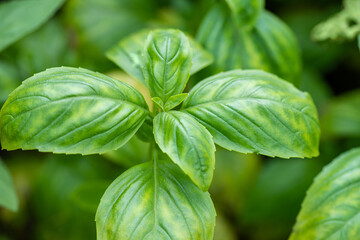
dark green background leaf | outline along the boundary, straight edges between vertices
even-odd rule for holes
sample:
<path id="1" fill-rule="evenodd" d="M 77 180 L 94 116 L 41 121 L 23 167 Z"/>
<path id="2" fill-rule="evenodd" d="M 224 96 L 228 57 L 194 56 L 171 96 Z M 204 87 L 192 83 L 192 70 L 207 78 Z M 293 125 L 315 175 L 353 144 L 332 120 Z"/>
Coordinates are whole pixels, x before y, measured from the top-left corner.
<path id="1" fill-rule="evenodd" d="M 257 21 L 260 14 L 264 7 L 264 0 L 226 0 L 227 3 L 232 12 L 233 16 L 239 27 L 241 27 L 247 30 L 252 28 Z"/>
<path id="2" fill-rule="evenodd" d="M 215 61 L 212 69 L 214 73 L 242 68 L 243 69 L 261 69 L 275 74 L 287 81 L 297 83 L 300 77 L 301 63 L 298 44 L 294 35 L 287 25 L 281 21 L 278 17 L 267 11 L 262 11 L 256 24 L 251 31 L 247 31 L 237 26 L 233 20 L 229 9 L 225 6 L 221 4 L 217 4 L 212 8 L 204 19 L 199 29 L 197 36 L 197 40 L 208 50 L 213 54 Z"/>
<path id="3" fill-rule="evenodd" d="M 147 161 L 148 153 L 149 143 L 141 141 L 138 137 L 134 136 L 127 143 L 117 150 L 106 153 L 104 156 L 106 158 L 113 162 L 125 167 L 128 168 L 133 166 L 144 162 Z"/>
<path id="4" fill-rule="evenodd" d="M 82 66 L 90 67 L 91 69 L 102 70 L 109 70 L 110 65 L 103 54 L 124 37 L 147 26 L 147 21 L 156 14 L 154 1 L 150 0 L 85 0 L 71 0 L 66 4 L 65 13 L 67 22 L 71 28 L 75 27 L 77 40 L 78 44 L 78 48 L 82 56 L 81 60 Z"/>
<path id="5" fill-rule="evenodd" d="M 107 181 L 95 180 L 90 180 L 83 183 L 75 189 L 72 193 L 70 197 L 73 202 L 79 207 L 83 209 L 84 211 L 88 211 L 92 213 L 95 213 L 100 202 L 101 197 L 109 185 L 111 183 Z"/>
<path id="6" fill-rule="evenodd" d="M 360 89 L 347 93 L 332 99 L 328 104 L 325 110 L 321 119 L 322 132 L 325 136 L 329 137 L 360 137 Z"/>
<path id="7" fill-rule="evenodd" d="M 24 0 L 22 1 L 11 1 L 0 3 L 0 14 L 1 18 L 0 25 L 0 51 L 4 49 L 13 43 L 37 28 L 41 25 L 52 16 L 55 12 L 62 4 L 65 0 Z"/>
<path id="8" fill-rule="evenodd" d="M 5 165 L 0 158 L 0 206 L 4 207 L 12 211 L 17 211 L 18 209 L 18 200 L 10 174 L 7 169 Z"/>
<path id="9" fill-rule="evenodd" d="M 19 75 L 15 66 L 12 64 L 6 62 L 0 61 L 0 106 L 4 103 L 10 93 L 17 87 L 20 82 L 19 79 Z"/>

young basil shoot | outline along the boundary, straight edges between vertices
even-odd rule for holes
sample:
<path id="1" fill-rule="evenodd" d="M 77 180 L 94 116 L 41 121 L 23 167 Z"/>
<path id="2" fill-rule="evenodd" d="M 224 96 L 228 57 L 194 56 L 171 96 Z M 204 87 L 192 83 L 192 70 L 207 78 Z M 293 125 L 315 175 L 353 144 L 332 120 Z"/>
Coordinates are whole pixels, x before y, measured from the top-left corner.
<path id="1" fill-rule="evenodd" d="M 190 75 L 198 71 L 212 62 L 212 57 L 193 40 L 176 29 L 161 29 L 152 31 L 141 31 L 122 41 L 107 55 L 127 72 L 146 85 L 156 106 L 150 111 L 140 92 L 126 84 L 102 74 L 79 68 L 62 67 L 49 69 L 25 80 L 9 97 L 0 113 L 0 130 L 2 147 L 7 150 L 24 149 L 37 149 L 44 152 L 72 154 L 99 154 L 120 148 L 137 133 L 151 142 L 151 159 L 126 171 L 113 182 L 103 196 L 96 214 L 97 237 L 101 240 L 114 239 L 128 240 L 133 239 L 199 239 L 208 240 L 213 238 L 216 213 L 208 191 L 212 180 L 215 163 L 215 143 L 226 149 L 246 153 L 254 153 L 285 158 L 296 157 L 300 158 L 317 156 L 320 131 L 316 109 L 309 94 L 299 91 L 292 84 L 264 71 L 254 70 L 234 70 L 213 75 L 200 82 L 187 93 L 183 93 Z"/>

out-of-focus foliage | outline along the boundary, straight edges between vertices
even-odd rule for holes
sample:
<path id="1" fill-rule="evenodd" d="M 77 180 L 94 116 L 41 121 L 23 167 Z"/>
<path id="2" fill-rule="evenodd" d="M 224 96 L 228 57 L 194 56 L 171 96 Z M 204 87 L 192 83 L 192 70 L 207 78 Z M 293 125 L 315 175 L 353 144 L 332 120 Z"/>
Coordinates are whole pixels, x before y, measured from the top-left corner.
<path id="1" fill-rule="evenodd" d="M 309 92 L 312 97 L 317 108 L 321 111 L 324 106 L 326 105 L 332 95 L 332 93 L 330 88 L 322 77 L 321 74 L 312 68 L 304 68 L 302 75 L 302 81 L 301 79 L 300 89 Z"/>
<path id="2" fill-rule="evenodd" d="M 300 204 L 315 175 L 317 174 L 321 167 L 320 163 L 316 160 L 300 159 L 293 159 L 289 160 L 283 159 L 268 159 L 258 176 L 256 182 L 247 195 L 243 209 L 240 216 L 241 221 L 254 237 L 254 239 L 265 239 L 270 240 L 285 239 L 289 234 L 288 230 L 293 224 L 295 218 L 300 208 Z"/>
<path id="3" fill-rule="evenodd" d="M 35 183 L 32 201 L 35 212 L 34 219 L 37 223 L 35 227 L 34 235 L 35 239 L 55 239 L 53 240 L 67 239 L 76 240 L 85 238 L 88 239 L 95 239 L 96 235 L 95 230 L 95 212 L 91 210 L 91 202 L 100 202 L 100 196 L 106 191 L 97 185 L 91 188 L 91 196 L 80 193 L 86 184 L 93 182 L 99 183 L 104 182 L 110 183 L 121 171 L 99 157 L 87 157 L 56 155 L 50 155 L 45 161 L 39 172 Z"/>
<path id="4" fill-rule="evenodd" d="M 314 25 L 320 21 L 328 16 L 333 11 L 333 7 L 320 11 L 305 6 L 295 11 L 286 12 L 284 16 L 285 20 L 293 31 L 299 43 L 301 50 L 301 55 L 303 62 L 304 66 L 313 68 L 315 71 L 320 70 L 326 70 L 330 69 L 341 59 L 341 55 L 344 50 L 342 46 L 338 46 L 330 43 L 324 42 L 320 44 L 315 42 L 310 38 L 310 34 Z"/>
<path id="5" fill-rule="evenodd" d="M 5 61 L 0 61 L 0 106 L 4 103 L 10 93 L 18 86 L 19 82 L 19 75 L 15 66 L 12 64 Z"/>
<path id="6" fill-rule="evenodd" d="M 4 2 L 0 3 L 0 14 L 1 18 L 0 25 L 0 51 L 4 49 L 19 39 L 37 28 L 48 20 L 62 4 L 64 0 L 27 0 L 23 1 L 12 1 Z"/>
<path id="7" fill-rule="evenodd" d="M 332 99 L 327 105 L 321 119 L 322 125 L 322 134 L 326 137 L 345 137 L 360 138 L 360 89 L 352 91 Z"/>
<path id="8" fill-rule="evenodd" d="M 290 240 L 317 239 L 339 240 L 356 239 L 360 234 L 360 193 L 358 190 L 360 175 L 360 147 L 342 154 L 331 163 L 325 167 L 319 175 L 315 178 L 314 182 L 308 191 L 300 212 L 297 218 L 297 222 L 291 235 Z"/>
<path id="9" fill-rule="evenodd" d="M 72 193 L 70 197 L 73 202 L 82 209 L 90 212 L 91 213 L 95 213 L 97 209 L 100 202 L 100 200 L 103 194 L 108 187 L 111 182 L 103 180 L 88 180 L 90 181 L 86 181 L 76 188 Z"/>
<path id="10" fill-rule="evenodd" d="M 221 148 L 216 150 L 216 162 L 213 181 L 209 191 L 210 191 L 212 197 L 217 204 L 216 209 L 223 212 L 226 214 L 232 214 L 236 215 L 236 213 L 243 210 L 245 198 L 254 183 L 261 168 L 261 157 L 255 154 L 243 154 L 235 152 L 231 152 Z"/>
<path id="11" fill-rule="evenodd" d="M 332 40 L 350 40 L 355 38 L 360 32 L 360 0 L 343 0 L 344 9 L 324 22 L 321 23 L 315 27 L 312 33 L 313 39 L 317 41 Z"/>
<path id="12" fill-rule="evenodd" d="M 70 44 L 66 30 L 58 20 L 52 19 L 36 31 L 23 38 L 14 44 L 5 51 L 3 53 L 3 58 L 10 62 L 14 62 L 21 77 L 21 79 L 27 78 L 37 72 L 41 72 L 48 68 L 60 66 L 69 66 L 76 65 L 76 53 L 70 46 Z"/>
<path id="13" fill-rule="evenodd" d="M 214 55 L 215 63 L 212 69 L 212 73 L 241 68 L 246 69 L 261 69 L 275 74 L 287 81 L 298 84 L 300 75 L 301 65 L 298 44 L 291 30 L 286 24 L 273 14 L 265 10 L 261 11 L 255 25 L 251 30 L 245 29 L 234 21 L 232 13 L 228 7 L 224 4 L 219 3 L 213 6 L 205 17 L 199 28 L 197 35 L 197 40 L 202 44 Z"/>
<path id="14" fill-rule="evenodd" d="M 236 235 L 236 234 L 232 228 L 232 227 L 228 220 L 217 211 L 216 222 L 215 226 L 214 239 L 212 240 L 237 240 Z"/>
<path id="15" fill-rule="evenodd" d="M 12 211 L 17 211 L 18 209 L 18 201 L 14 187 L 10 174 L 7 169 L 5 165 L 0 158 L 0 194 L 1 192 L 0 199 L 0 207 L 3 207 L 7 208 Z"/>
<path id="16" fill-rule="evenodd" d="M 235 20 L 239 27 L 246 29 L 250 29 L 254 26 L 257 21 L 260 14 L 264 7 L 265 1 L 266 0 L 225 0 L 229 6 L 229 7 L 232 11 Z"/>
<path id="17" fill-rule="evenodd" d="M 146 161 L 148 154 L 149 153 L 145 150 L 149 148 L 149 143 L 144 142 L 140 140 L 136 137 L 134 137 L 128 141 L 125 145 L 118 149 L 119 150 L 109 152 L 105 154 L 104 153 L 104 157 L 115 163 L 119 164 L 121 166 L 128 168 L 144 162 Z"/>
<path id="18" fill-rule="evenodd" d="M 82 66 L 91 67 L 91 69 L 100 70 L 109 69 L 109 65 L 105 62 L 104 54 L 107 50 L 114 46 L 120 39 L 135 31 L 147 26 L 147 21 L 156 13 L 154 1 L 150 0 L 90 0 L 86 1 L 80 0 L 70 0 L 66 5 L 66 18 L 68 25 L 76 31 L 77 35 L 76 41 L 77 47 L 81 53 L 81 58 Z M 93 61 L 94 57 L 98 61 Z"/>

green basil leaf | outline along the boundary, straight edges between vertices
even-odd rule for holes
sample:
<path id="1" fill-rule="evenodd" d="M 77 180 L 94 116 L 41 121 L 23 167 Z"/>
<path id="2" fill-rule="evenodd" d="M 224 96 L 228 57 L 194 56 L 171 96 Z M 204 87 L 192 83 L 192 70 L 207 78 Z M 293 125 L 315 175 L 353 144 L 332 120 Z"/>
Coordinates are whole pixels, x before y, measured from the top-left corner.
<path id="1" fill-rule="evenodd" d="M 328 102 L 326 107 L 322 115 L 321 120 L 322 132 L 324 136 L 329 137 L 360 137 L 360 90 L 358 89 L 337 97 Z"/>
<path id="2" fill-rule="evenodd" d="M 160 97 L 165 103 L 171 95 L 179 94 L 183 91 L 188 80 L 192 63 L 192 51 L 188 40 L 182 32 L 178 30 L 168 29 L 170 30 L 155 30 L 150 33 L 147 40 L 143 57 L 143 71 L 146 82 L 152 97 Z"/>
<path id="3" fill-rule="evenodd" d="M 0 130 L 2 147 L 9 150 L 20 149 L 35 149 L 48 152 L 74 154 L 78 153 L 87 154 L 102 153 L 117 149 L 128 141 L 141 126 L 149 112 L 147 105 L 143 97 L 138 91 L 126 84 L 101 74 L 84 69 L 61 67 L 46 70 L 28 79 L 9 96 L 0 113 Z"/>
<path id="4" fill-rule="evenodd" d="M 164 109 L 165 111 L 169 111 L 174 108 L 181 104 L 186 98 L 188 95 L 188 93 L 182 93 L 177 95 L 171 96 L 165 104 Z"/>
<path id="5" fill-rule="evenodd" d="M 152 100 L 160 109 L 164 110 L 164 104 L 161 98 L 157 97 L 153 97 L 155 98 L 152 98 Z"/>
<path id="6" fill-rule="evenodd" d="M 4 49 L 13 43 L 29 33 L 35 30 L 49 19 L 62 4 L 65 0 L 54 0 L 50 1 L 46 0 L 27 0 L 25 1 L 12 1 L 0 3 L 0 14 L 1 18 L 0 25 L 0 51 Z"/>
<path id="7" fill-rule="evenodd" d="M 216 73 L 229 70 L 240 69 L 261 69 L 273 73 L 290 82 L 296 83 L 300 80 L 301 61 L 298 44 L 294 35 L 287 25 L 274 15 L 266 10 L 262 11 L 255 26 L 250 31 L 239 27 L 235 23 L 227 6 L 216 4 L 209 12 L 204 19 L 200 27 L 197 35 L 197 39 L 206 49 L 212 53 L 215 59 L 215 64 L 212 65 L 212 72 Z"/>
<path id="8" fill-rule="evenodd" d="M 130 75 L 145 85 L 146 83 L 142 70 L 142 54 L 148 34 L 149 34 L 150 30 L 146 29 L 135 33 L 127 37 L 122 40 L 115 46 L 105 53 L 108 58 Z"/>
<path id="9" fill-rule="evenodd" d="M 238 26 L 240 26 L 246 29 L 250 29 L 253 27 L 257 20 L 260 14 L 264 7 L 264 0 L 226 0 L 227 3 L 232 11 L 235 21 L 237 21 Z"/>
<path id="10" fill-rule="evenodd" d="M 306 239 L 324 239 L 328 240 L 349 239 L 357 239 L 360 234 L 360 193 L 358 188 L 360 179 L 360 148 L 356 148 L 340 155 L 324 168 L 320 174 L 315 178 L 314 182 L 308 191 L 299 214 L 291 236 L 289 240 Z"/>
<path id="11" fill-rule="evenodd" d="M 168 155 L 193 181 L 197 185 L 204 191 L 207 191 L 211 183 L 213 175 L 213 171 L 215 166 L 215 147 L 211 135 L 204 126 L 203 126 L 190 116 L 185 113 L 177 111 L 172 111 L 168 112 L 163 112 L 157 115 L 154 119 L 154 135 L 157 143 L 162 151 L 168 154 Z"/>
<path id="12" fill-rule="evenodd" d="M 152 162 L 147 162 L 129 169 L 115 180 L 106 191 L 102 198 L 96 215 L 97 235 L 97 239 L 101 240 L 114 239 L 122 240 L 135 239 L 145 239 L 152 240 L 165 239 L 178 240 L 182 239 L 197 240 L 208 240 L 213 238 L 215 219 L 215 210 L 208 192 L 203 192 L 175 165 L 170 162 L 156 159 Z"/>
<path id="13" fill-rule="evenodd" d="M 190 92 L 183 104 L 183 111 L 190 114 L 206 127 L 214 137 L 214 141 L 222 147 L 244 153 L 259 153 L 265 155 L 287 158 L 292 157 L 312 157 L 318 155 L 319 136 L 320 132 L 316 109 L 309 94 L 299 91 L 292 85 L 271 74 L 257 70 L 235 70 L 218 74 L 200 82 Z"/>
<path id="14" fill-rule="evenodd" d="M 106 53 L 106 56 L 130 75 L 146 85 L 145 79 L 142 70 L 142 53 L 145 46 L 146 40 L 150 31 L 149 29 L 144 29 L 123 39 L 115 46 Z M 189 41 L 193 53 L 192 64 L 190 72 L 191 75 L 197 72 L 205 67 L 209 65 L 213 62 L 213 58 L 211 54 L 207 51 L 198 43 L 194 39 L 189 36 L 186 36 Z"/>
<path id="15" fill-rule="evenodd" d="M 202 69 L 213 63 L 214 59 L 211 53 L 204 49 L 198 42 L 188 35 L 187 34 L 188 41 L 189 39 L 190 46 L 192 49 L 193 54 L 192 59 L 192 64 L 190 72 L 190 76 L 196 73 Z"/>
<path id="16" fill-rule="evenodd" d="M 0 200 L 0 206 L 2 206 L 12 211 L 17 211 L 18 209 L 18 201 L 16 193 L 13 184 L 10 174 L 7 169 L 4 163 L 3 163 L 0 158 L 0 193 L 1 191 Z"/>

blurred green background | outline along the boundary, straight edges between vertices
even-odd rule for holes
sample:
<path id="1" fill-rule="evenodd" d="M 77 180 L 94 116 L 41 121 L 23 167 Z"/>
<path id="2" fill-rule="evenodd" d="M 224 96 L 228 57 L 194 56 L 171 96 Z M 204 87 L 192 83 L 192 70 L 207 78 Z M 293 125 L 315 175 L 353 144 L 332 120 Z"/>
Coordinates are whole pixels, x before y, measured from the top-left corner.
<path id="1" fill-rule="evenodd" d="M 335 0 L 266 0 L 266 8 L 280 17 L 294 32 L 301 48 L 302 64 L 302 80 L 299 88 L 311 94 L 318 109 L 321 123 L 322 134 L 319 157 L 314 159 L 273 159 L 261 156 L 235 153 L 218 148 L 216 154 L 216 169 L 210 192 L 217 210 L 216 240 L 283 240 L 289 236 L 307 189 L 318 172 L 337 155 L 353 147 L 360 146 L 360 52 L 356 41 L 326 42 L 317 43 L 311 40 L 310 34 L 314 26 L 342 9 L 342 2 Z M 9 93 L 28 77 L 47 68 L 58 66 L 78 66 L 105 73 L 125 81 L 129 79 L 103 54 L 122 38 L 144 27 L 175 27 L 195 36 L 202 19 L 215 1 L 207 0 L 68 0 L 63 3 L 52 17 L 34 31 L 21 38 L 0 52 L 0 106 L 4 103 Z M 95 211 L 101 196 L 109 184 L 128 167 L 146 161 L 145 143 L 136 138 L 118 151 L 99 156 L 70 156 L 41 153 L 34 151 L 0 151 L 0 155 L 11 173 L 20 203 L 18 213 L 0 208 L 0 240 L 95 239 Z M 206 69 L 192 77 L 191 82 L 195 83 L 206 76 Z"/>

